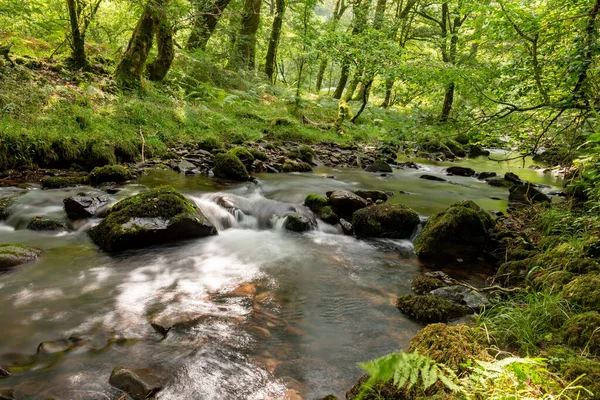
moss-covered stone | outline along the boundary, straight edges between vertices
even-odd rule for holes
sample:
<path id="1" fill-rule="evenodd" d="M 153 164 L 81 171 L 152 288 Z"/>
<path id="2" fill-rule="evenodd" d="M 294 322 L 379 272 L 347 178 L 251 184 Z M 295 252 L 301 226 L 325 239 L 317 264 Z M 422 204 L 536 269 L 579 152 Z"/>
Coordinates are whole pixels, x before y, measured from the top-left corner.
<path id="1" fill-rule="evenodd" d="M 98 167 L 94 168 L 90 173 L 88 177 L 89 181 L 92 185 L 96 186 L 100 185 L 104 183 L 122 183 L 132 179 L 134 177 L 128 169 L 119 165 L 104 165 L 106 166 Z"/>
<path id="2" fill-rule="evenodd" d="M 158 187 L 120 201 L 111 208 L 107 217 L 98 225 L 88 231 L 89 235 L 95 243 L 103 249 L 112 252 L 120 251 L 131 248 L 138 248 L 175 240 L 203 237 L 217 233 L 215 228 L 196 206 L 171 187 Z"/>
<path id="3" fill-rule="evenodd" d="M 56 231 L 65 230 L 67 227 L 63 222 L 45 217 L 40 216 L 36 216 L 31 219 L 27 225 L 27 229 L 31 230 L 40 231 Z"/>
<path id="4" fill-rule="evenodd" d="M 242 147 L 237 147 L 231 150 L 230 149 L 230 153 L 238 158 L 244 165 L 247 169 L 251 166 L 255 159 L 253 155 L 252 155 L 250 151 Z"/>
<path id="5" fill-rule="evenodd" d="M 408 316 L 422 323 L 430 323 L 445 322 L 466 315 L 468 311 L 465 307 L 459 306 L 449 301 L 433 295 L 402 295 L 397 300 L 396 305 L 399 310 Z"/>
<path id="6" fill-rule="evenodd" d="M 466 151 L 460 143 L 454 140 L 446 140 L 442 143 L 457 157 L 466 157 L 467 155 Z"/>
<path id="7" fill-rule="evenodd" d="M 211 152 L 215 149 L 223 149 L 223 144 L 220 140 L 213 137 L 206 137 L 201 139 L 200 139 L 197 144 L 198 148 L 207 151 Z"/>
<path id="8" fill-rule="evenodd" d="M 297 172 L 311 172 L 312 168 L 308 163 L 304 162 L 297 162 L 292 160 L 286 159 L 282 167 L 282 171 L 286 173 Z"/>
<path id="9" fill-rule="evenodd" d="M 287 230 L 295 232 L 303 232 L 311 230 L 313 226 L 310 220 L 303 216 L 296 214 L 289 214 L 285 219 L 283 226 Z"/>
<path id="10" fill-rule="evenodd" d="M 561 292 L 561 296 L 581 306 L 586 310 L 591 310 L 600 311 L 600 273 L 595 272 L 578 276 L 566 285 Z"/>
<path id="11" fill-rule="evenodd" d="M 353 214 L 352 221 L 356 235 L 366 237 L 409 238 L 420 223 L 419 215 L 413 210 L 403 205 L 380 204 L 382 205 L 375 205 L 358 210 Z"/>
<path id="12" fill-rule="evenodd" d="M 562 330 L 564 343 L 571 347 L 586 351 L 595 356 L 600 356 L 600 314 L 596 311 L 590 311 L 573 316 L 563 325 Z"/>
<path id="13" fill-rule="evenodd" d="M 494 177 L 492 178 L 486 179 L 486 183 L 491 186 L 495 187 L 499 187 L 510 188 L 514 186 L 515 185 L 511 182 L 503 178 L 498 177 Z"/>
<path id="14" fill-rule="evenodd" d="M 0 270 L 12 268 L 33 260 L 37 259 L 39 255 L 43 252 L 41 249 L 17 244 L 0 244 Z"/>
<path id="15" fill-rule="evenodd" d="M 540 191 L 529 183 L 525 183 L 520 185 L 516 184 L 512 186 L 509 190 L 509 201 L 530 204 L 542 202 L 547 202 L 548 204 L 551 200 L 548 196 Z"/>
<path id="16" fill-rule="evenodd" d="M 0 221 L 8 219 L 11 213 L 11 206 L 17 201 L 18 197 L 19 196 L 13 196 L 15 197 L 1 198 L 0 201 Z"/>
<path id="17" fill-rule="evenodd" d="M 426 294 L 436 289 L 447 286 L 449 286 L 440 279 L 429 277 L 424 275 L 420 275 L 413 279 L 412 284 L 411 282 L 411 287 L 414 292 L 418 294 Z"/>
<path id="18" fill-rule="evenodd" d="M 474 259 L 481 256 L 490 240 L 488 230 L 493 227 L 494 222 L 489 214 L 483 210 L 472 201 L 468 200 L 455 203 L 446 210 L 431 217 L 420 234 L 414 242 L 416 254 L 422 259 L 434 261 L 452 259 Z"/>
<path id="19" fill-rule="evenodd" d="M 319 218 L 325 222 L 326 222 L 330 224 L 334 224 L 338 223 L 340 219 L 339 217 L 330 206 L 324 206 L 319 212 Z"/>
<path id="20" fill-rule="evenodd" d="M 80 177 L 44 177 L 41 181 L 41 189 L 55 189 L 73 187 L 86 184 L 87 182 L 86 178 Z"/>
<path id="21" fill-rule="evenodd" d="M 593 393 L 589 394 L 582 390 L 580 391 L 576 389 L 570 392 L 571 398 L 584 400 L 585 399 L 589 399 L 596 400 L 600 399 L 600 361 L 580 357 L 578 358 L 571 359 L 560 365 L 560 376 L 567 382 L 573 382 L 577 379 L 575 386 L 581 386 Z"/>
<path id="22" fill-rule="evenodd" d="M 305 198 L 304 205 L 310 209 L 314 212 L 317 213 L 324 207 L 328 205 L 328 200 L 325 198 L 317 195 L 311 194 L 310 194 Z"/>
<path id="23" fill-rule="evenodd" d="M 313 158 L 315 154 L 313 150 L 309 147 L 305 145 L 293 149 L 288 152 L 287 157 L 291 159 L 295 159 L 300 160 L 306 163 L 312 163 Z"/>
<path id="24" fill-rule="evenodd" d="M 249 149 L 249 151 L 253 157 L 257 160 L 266 161 L 270 160 L 269 159 L 266 153 L 260 150 L 256 149 Z"/>
<path id="25" fill-rule="evenodd" d="M 239 158 L 230 153 L 221 153 L 214 156 L 214 167 L 213 171 L 215 175 L 220 178 L 241 181 L 248 180 L 249 176 L 247 169 Z"/>
<path id="26" fill-rule="evenodd" d="M 432 141 L 428 141 L 421 144 L 421 149 L 428 153 L 432 153 L 436 154 L 441 153 L 445 158 L 454 159 L 456 156 L 452 151 L 446 144 L 438 142 Z"/>
<path id="27" fill-rule="evenodd" d="M 371 199 L 371 201 L 375 202 L 380 200 L 381 201 L 386 202 L 388 199 L 389 195 L 385 192 L 377 190 L 357 190 L 353 193 L 361 197 L 366 200 Z"/>
<path id="28" fill-rule="evenodd" d="M 486 350 L 488 344 L 485 332 L 477 328 L 472 328 L 463 324 L 449 326 L 442 323 L 438 323 L 428 325 L 417 333 L 410 342 L 409 352 L 415 351 L 422 355 L 426 355 L 435 361 L 444 364 L 453 370 L 461 373 L 467 370 L 467 364 L 476 360 L 489 361 L 494 360 Z"/>

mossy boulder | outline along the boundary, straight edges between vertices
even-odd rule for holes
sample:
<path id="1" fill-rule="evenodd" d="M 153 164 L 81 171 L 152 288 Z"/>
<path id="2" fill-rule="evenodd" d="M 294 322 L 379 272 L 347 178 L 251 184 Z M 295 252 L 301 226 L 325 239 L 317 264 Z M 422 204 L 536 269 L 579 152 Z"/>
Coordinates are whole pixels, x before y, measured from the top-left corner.
<path id="1" fill-rule="evenodd" d="M 551 200 L 548 196 L 540 191 L 529 183 L 519 185 L 515 184 L 509 190 L 509 201 L 530 204 L 544 202 L 550 202 Z"/>
<path id="2" fill-rule="evenodd" d="M 288 159 L 286 159 L 282 167 L 282 171 L 286 173 L 299 172 L 311 172 L 312 168 L 308 163 L 300 161 L 300 162 L 295 161 Z"/>
<path id="3" fill-rule="evenodd" d="M 329 223 L 330 224 L 334 224 L 338 223 L 340 219 L 339 217 L 330 206 L 324 206 L 319 212 L 319 218 L 325 222 Z"/>
<path id="4" fill-rule="evenodd" d="M 362 208 L 367 207 L 368 204 L 366 200 L 359 196 L 355 194 L 348 191 L 342 190 L 335 190 L 327 193 L 329 203 L 337 214 L 343 217 L 348 217 L 352 216 L 354 212 Z"/>
<path id="5" fill-rule="evenodd" d="M 0 200 L 0 221 L 8 219 L 11 213 L 11 206 L 17 201 L 18 197 L 19 196 L 12 196 L 14 197 L 2 198 Z"/>
<path id="6" fill-rule="evenodd" d="M 97 167 L 92 170 L 88 176 L 89 182 L 94 186 L 98 186 L 104 183 L 123 183 L 134 178 L 129 169 L 119 165 L 106 165 L 102 167 Z"/>
<path id="7" fill-rule="evenodd" d="M 295 232 L 304 232 L 313 229 L 313 225 L 311 221 L 307 218 L 303 216 L 296 214 L 290 214 L 284 219 L 283 227 L 287 230 Z"/>
<path id="8" fill-rule="evenodd" d="M 182 195 L 170 187 L 158 187 L 125 199 L 116 204 L 110 209 L 107 217 L 98 225 L 89 230 L 88 234 L 97 245 L 106 251 L 115 252 L 133 248 L 139 248 L 175 240 L 197 238 L 217 234 L 216 229 L 197 207 Z"/>
<path id="9" fill-rule="evenodd" d="M 563 334 L 563 342 L 571 347 L 587 351 L 594 356 L 600 356 L 600 314 L 596 311 L 590 311 L 584 313 L 578 314 L 570 318 L 563 326 L 561 330 Z"/>
<path id="10" fill-rule="evenodd" d="M 442 143 L 457 157 L 465 157 L 468 155 L 467 154 L 462 144 L 455 140 L 446 140 Z"/>
<path id="11" fill-rule="evenodd" d="M 266 153 L 263 151 L 256 149 L 249 149 L 250 154 L 254 157 L 255 160 L 268 161 L 269 159 Z"/>
<path id="12" fill-rule="evenodd" d="M 223 145 L 222 141 L 213 137 L 207 137 L 200 139 L 197 144 L 197 146 L 199 149 L 211 152 L 215 149 L 223 149 Z"/>
<path id="13" fill-rule="evenodd" d="M 418 294 L 426 294 L 436 289 L 444 287 L 449 285 L 440 279 L 426 276 L 421 274 L 412 280 L 411 287 L 414 292 Z"/>
<path id="14" fill-rule="evenodd" d="M 305 198 L 304 205 L 310 209 L 314 212 L 317 213 L 324 207 L 328 205 L 328 200 L 325 198 L 317 195 L 311 194 L 310 194 Z"/>
<path id="15" fill-rule="evenodd" d="M 485 180 L 487 184 L 493 187 L 497 187 L 510 188 L 514 186 L 515 185 L 511 182 L 503 178 L 499 177 L 493 177 Z"/>
<path id="16" fill-rule="evenodd" d="M 242 147 L 237 147 L 231 150 L 230 149 L 230 153 L 238 158 L 244 165 L 247 169 L 251 167 L 255 159 L 251 152 L 248 150 Z"/>
<path id="17" fill-rule="evenodd" d="M 231 153 L 221 153 L 214 156 L 214 167 L 213 171 L 215 176 L 220 178 L 239 181 L 246 181 L 249 177 L 248 171 L 240 159 Z"/>
<path id="18" fill-rule="evenodd" d="M 457 166 L 453 166 L 446 169 L 446 173 L 458 176 L 473 177 L 476 173 L 473 169 L 466 167 Z"/>
<path id="19" fill-rule="evenodd" d="M 388 173 L 394 172 L 393 171 L 389 164 L 382 160 L 377 160 L 365 168 L 366 173 L 367 172 L 372 172 L 377 173 L 381 172 Z"/>
<path id="20" fill-rule="evenodd" d="M 422 355 L 426 355 L 438 363 L 442 363 L 458 373 L 466 372 L 468 368 L 467 365 L 477 360 L 488 361 L 494 360 L 486 350 L 488 346 L 486 333 L 480 329 L 461 324 L 451 326 L 441 323 L 436 323 L 428 325 L 417 333 L 410 342 L 409 352 L 415 351 Z"/>
<path id="21" fill-rule="evenodd" d="M 291 159 L 296 159 L 309 164 L 312 163 L 315 153 L 309 146 L 303 145 L 293 149 L 288 152 L 287 157 Z"/>
<path id="22" fill-rule="evenodd" d="M 397 300 L 396 305 L 398 309 L 406 315 L 422 323 L 428 323 L 447 322 L 465 315 L 469 312 L 465 307 L 459 306 L 449 301 L 433 295 L 402 295 Z"/>
<path id="23" fill-rule="evenodd" d="M 44 177 L 41 181 L 41 189 L 56 189 L 74 187 L 86 184 L 88 180 L 84 177 Z"/>
<path id="24" fill-rule="evenodd" d="M 578 276 L 566 285 L 564 287 L 561 292 L 562 297 L 581 306 L 586 310 L 591 310 L 600 311 L 600 273 L 596 272 Z"/>
<path id="25" fill-rule="evenodd" d="M 488 230 L 493 227 L 494 222 L 490 215 L 470 200 L 455 203 L 445 210 L 431 217 L 414 243 L 416 254 L 423 260 L 438 261 L 452 259 L 474 259 L 482 255 L 490 239 Z"/>
<path id="26" fill-rule="evenodd" d="M 370 200 L 374 202 L 380 201 L 385 202 L 387 201 L 389 197 L 387 193 L 379 190 L 357 190 L 353 193 L 361 197 L 366 200 Z"/>
<path id="27" fill-rule="evenodd" d="M 356 235 L 364 237 L 395 238 L 405 239 L 410 238 L 415 229 L 420 223 L 419 215 L 413 210 L 403 205 L 380 204 L 382 205 L 374 205 L 357 210 L 353 215 L 352 222 L 354 229 Z"/>
<path id="28" fill-rule="evenodd" d="M 49 218 L 41 216 L 36 216 L 31 219 L 27 225 L 27 229 L 37 231 L 55 231 L 66 230 L 67 228 L 63 222 Z"/>
<path id="29" fill-rule="evenodd" d="M 39 255 L 43 252 L 41 249 L 17 244 L 0 244 L 0 270 L 3 270 L 15 267 L 33 260 L 37 259 Z"/>
<path id="30" fill-rule="evenodd" d="M 79 195 L 67 198 L 63 200 L 64 208 L 68 218 L 75 220 L 89 218 L 96 216 L 99 211 L 108 205 L 110 199 L 107 195 L 93 196 L 85 196 Z"/>

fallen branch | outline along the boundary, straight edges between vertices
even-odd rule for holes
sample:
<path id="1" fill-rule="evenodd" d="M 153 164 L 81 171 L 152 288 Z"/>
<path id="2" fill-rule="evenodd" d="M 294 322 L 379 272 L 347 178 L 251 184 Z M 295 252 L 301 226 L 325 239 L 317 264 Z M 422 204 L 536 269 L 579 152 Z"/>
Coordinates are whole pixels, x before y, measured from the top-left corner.
<path id="1" fill-rule="evenodd" d="M 320 123 L 310 120 L 308 117 L 304 116 L 302 118 L 304 124 L 305 124 L 324 130 L 328 130 L 332 128 L 333 124 L 330 124 Z"/>

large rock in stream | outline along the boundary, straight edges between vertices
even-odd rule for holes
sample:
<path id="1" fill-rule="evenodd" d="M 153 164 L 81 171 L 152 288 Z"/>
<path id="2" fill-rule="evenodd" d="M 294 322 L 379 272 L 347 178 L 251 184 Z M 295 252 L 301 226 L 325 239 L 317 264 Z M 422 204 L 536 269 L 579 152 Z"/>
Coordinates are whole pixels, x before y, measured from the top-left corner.
<path id="1" fill-rule="evenodd" d="M 342 190 L 337 190 L 327 193 L 329 203 L 337 214 L 342 216 L 346 216 L 350 217 L 356 211 L 362 208 L 367 207 L 368 204 L 366 200 L 359 196 L 355 194 L 348 191 Z"/>
<path id="2" fill-rule="evenodd" d="M 457 259 L 471 260 L 481 256 L 489 240 L 488 229 L 492 228 L 494 224 L 492 217 L 471 200 L 456 202 L 444 211 L 430 217 L 421 233 L 414 242 L 416 254 L 422 259 L 433 261 L 453 261 Z"/>
<path id="3" fill-rule="evenodd" d="M 381 205 L 375 205 L 356 211 L 353 215 L 352 223 L 356 235 L 364 237 L 392 238 L 405 239 L 410 238 L 415 229 L 420 223 L 419 215 L 414 211 L 406 206 L 400 205 L 383 204 Z"/>
<path id="4" fill-rule="evenodd" d="M 90 229 L 88 233 L 94 242 L 103 249 L 110 252 L 115 252 L 133 248 L 139 248 L 161 243 L 177 240 L 203 237 L 217 234 L 216 228 L 212 224 L 201 212 L 196 206 L 171 187 L 159 187 L 128 198 L 116 204 L 110 209 L 107 217 L 98 225 Z"/>
<path id="5" fill-rule="evenodd" d="M 39 255 L 43 252 L 41 249 L 17 244 L 0 244 L 0 270 L 4 270 L 15 267 L 33 260 L 37 259 Z"/>
<path id="6" fill-rule="evenodd" d="M 74 220 L 94 217 L 100 209 L 109 203 L 109 198 L 107 195 L 93 196 L 78 196 L 80 195 L 67 198 L 63 200 L 65 210 L 69 218 Z"/>
<path id="7" fill-rule="evenodd" d="M 117 367 L 113 369 L 109 381 L 112 386 L 123 391 L 129 395 L 135 400 L 145 400 L 151 398 L 159 392 L 163 387 L 162 381 L 151 369 L 132 369 Z"/>

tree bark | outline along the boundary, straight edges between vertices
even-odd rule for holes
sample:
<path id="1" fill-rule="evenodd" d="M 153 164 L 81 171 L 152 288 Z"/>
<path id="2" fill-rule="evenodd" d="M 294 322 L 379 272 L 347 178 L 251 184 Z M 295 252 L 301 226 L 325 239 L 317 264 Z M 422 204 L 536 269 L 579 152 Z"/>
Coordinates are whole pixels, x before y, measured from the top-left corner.
<path id="1" fill-rule="evenodd" d="M 139 86 L 141 82 L 141 78 L 148 55 L 152 45 L 154 35 L 157 27 L 161 20 L 161 14 L 160 9 L 163 7 L 166 0 L 149 0 L 138 22 L 130 40 L 128 47 L 121 61 L 116 68 L 114 76 L 119 85 L 127 89 L 131 89 Z"/>
<path id="2" fill-rule="evenodd" d="M 186 45 L 187 50 L 192 50 L 200 49 L 205 50 L 208 42 L 214 31 L 223 12 L 230 2 L 230 0 L 216 0 L 216 1 L 207 5 L 204 1 L 195 1 L 194 4 L 198 6 L 196 11 L 197 12 L 191 32 Z M 204 6 L 200 5 L 199 7 L 198 4 L 205 4 Z"/>
<path id="3" fill-rule="evenodd" d="M 328 63 L 328 62 L 327 58 L 323 58 L 320 63 L 319 65 L 319 69 L 317 73 L 316 84 L 316 92 L 318 93 L 321 91 L 323 79 Z"/>
<path id="4" fill-rule="evenodd" d="M 334 99 L 341 99 L 344 90 L 348 80 L 349 76 L 349 71 L 350 67 L 349 67 L 348 63 L 344 63 L 341 68 L 340 79 L 339 78 L 338 84 L 334 93 L 333 96 Z"/>
<path id="5" fill-rule="evenodd" d="M 84 33 L 80 30 L 79 23 L 79 14 L 77 9 L 76 0 L 67 0 L 67 4 L 70 18 L 71 36 L 71 46 L 72 52 L 71 59 L 72 65 L 76 68 L 85 68 L 88 64 L 85 49 L 85 42 Z"/>
<path id="6" fill-rule="evenodd" d="M 162 81 L 168 72 L 172 64 L 175 55 L 172 28 L 163 9 L 161 13 L 161 19 L 156 34 L 158 53 L 156 57 L 146 68 L 147 75 L 150 80 L 158 82 Z"/>
<path id="7" fill-rule="evenodd" d="M 328 31 L 330 32 L 334 32 L 342 16 L 348 7 L 344 0 L 337 0 L 335 5 L 334 12 L 332 18 Z M 317 74 L 316 85 L 316 92 L 320 92 L 325 72 L 327 68 L 328 64 L 328 60 L 325 56 L 321 61 L 319 65 L 319 69 Z"/>
<path id="8" fill-rule="evenodd" d="M 453 104 L 454 96 L 455 86 L 454 82 L 451 82 L 446 89 L 440 117 L 441 121 L 447 121 L 451 112 Z"/>
<path id="9" fill-rule="evenodd" d="M 228 64 L 228 68 L 236 70 L 242 69 L 253 70 L 255 66 L 256 36 L 260 21 L 260 11 L 262 0 L 245 0 L 240 31 L 237 36 L 234 45 L 233 51 Z"/>
<path id="10" fill-rule="evenodd" d="M 266 58 L 266 62 L 265 71 L 271 83 L 273 83 L 273 76 L 276 64 L 276 55 L 281 33 L 281 29 L 285 10 L 285 0 L 276 0 L 276 13 L 273 22 Z"/>

